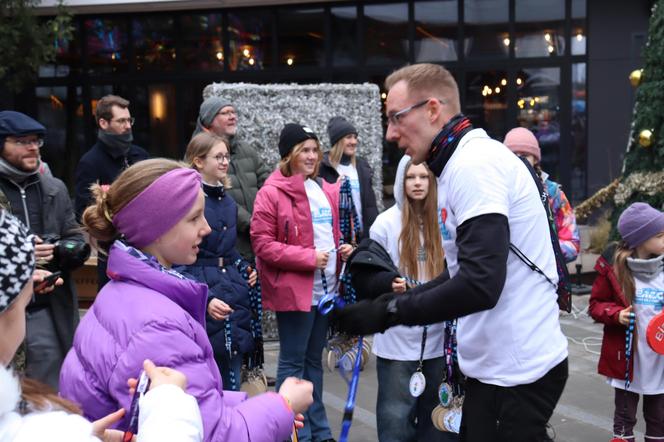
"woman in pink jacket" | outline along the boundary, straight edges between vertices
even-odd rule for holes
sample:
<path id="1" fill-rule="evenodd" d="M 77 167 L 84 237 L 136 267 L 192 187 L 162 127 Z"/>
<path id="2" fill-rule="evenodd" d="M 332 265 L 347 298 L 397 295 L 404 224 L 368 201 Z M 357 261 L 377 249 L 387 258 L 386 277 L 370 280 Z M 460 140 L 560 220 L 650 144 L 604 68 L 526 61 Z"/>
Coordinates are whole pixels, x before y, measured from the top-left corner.
<path id="1" fill-rule="evenodd" d="M 340 261 L 347 258 L 353 248 L 347 244 L 339 246 L 340 235 L 338 211 L 339 185 L 328 183 L 316 178 L 322 156 L 318 139 L 311 129 L 292 123 L 286 125 L 280 134 L 279 151 L 282 158 L 277 169 L 272 173 L 258 193 L 255 202 L 250 232 L 262 286 L 264 307 L 276 312 L 280 343 L 280 349 L 277 373 L 277 389 L 288 376 L 297 376 L 311 381 L 314 386 L 314 402 L 305 414 L 305 427 L 299 432 L 300 441 L 326 442 L 333 441 L 322 400 L 322 351 L 326 341 L 328 319 L 317 310 L 318 301 L 326 294 L 334 294 L 338 289 L 337 279 Z"/>

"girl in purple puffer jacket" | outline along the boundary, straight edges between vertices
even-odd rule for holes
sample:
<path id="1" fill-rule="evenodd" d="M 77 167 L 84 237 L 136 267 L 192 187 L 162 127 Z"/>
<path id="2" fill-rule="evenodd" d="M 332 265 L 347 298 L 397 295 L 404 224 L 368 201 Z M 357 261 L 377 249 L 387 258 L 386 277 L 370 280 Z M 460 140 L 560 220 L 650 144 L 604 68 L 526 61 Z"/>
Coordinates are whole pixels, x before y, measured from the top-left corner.
<path id="1" fill-rule="evenodd" d="M 108 253 L 107 273 L 111 280 L 99 293 L 92 307 L 83 318 L 76 332 L 74 344 L 63 365 L 60 381 L 61 395 L 79 404 L 89 419 L 97 419 L 121 407 L 128 408 L 131 401 L 125 380 L 139 376 L 144 359 L 150 359 L 158 365 L 176 369 L 184 373 L 190 381 L 186 391 L 197 399 L 202 414 L 205 441 L 261 442 L 280 441 L 288 438 L 293 427 L 294 417 L 305 410 L 312 401 L 311 383 L 290 378 L 283 385 L 278 394 L 268 393 L 247 400 L 244 394 L 224 391 L 205 328 L 207 286 L 187 279 L 172 269 L 175 264 L 187 265 L 195 262 L 201 240 L 211 231 L 204 217 L 204 196 L 199 173 L 183 164 L 164 159 L 153 159 L 138 163 L 125 170 L 105 192 L 100 186 L 92 186 L 96 202 L 83 213 L 83 223 L 92 238 L 109 242 L 115 240 Z"/>

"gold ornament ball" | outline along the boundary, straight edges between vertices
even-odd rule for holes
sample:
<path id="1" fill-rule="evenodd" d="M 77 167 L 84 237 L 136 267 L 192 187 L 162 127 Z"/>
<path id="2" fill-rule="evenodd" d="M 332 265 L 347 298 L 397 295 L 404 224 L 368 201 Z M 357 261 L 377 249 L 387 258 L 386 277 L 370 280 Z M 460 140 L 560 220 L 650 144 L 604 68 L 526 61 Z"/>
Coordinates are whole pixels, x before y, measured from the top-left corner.
<path id="1" fill-rule="evenodd" d="M 641 146 L 646 148 L 651 146 L 652 145 L 654 136 L 652 131 L 647 129 L 643 130 L 639 133 L 639 143 Z"/>
<path id="2" fill-rule="evenodd" d="M 639 69 L 632 71 L 629 76 L 629 79 L 632 86 L 635 87 L 639 86 L 641 84 L 643 77 L 643 69 Z"/>

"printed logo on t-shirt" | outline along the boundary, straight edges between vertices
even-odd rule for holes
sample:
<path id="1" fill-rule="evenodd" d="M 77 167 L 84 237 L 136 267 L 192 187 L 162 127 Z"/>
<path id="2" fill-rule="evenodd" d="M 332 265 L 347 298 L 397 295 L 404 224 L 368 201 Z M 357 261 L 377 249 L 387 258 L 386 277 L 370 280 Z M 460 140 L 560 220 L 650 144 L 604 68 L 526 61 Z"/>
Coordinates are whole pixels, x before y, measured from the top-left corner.
<path id="1" fill-rule="evenodd" d="M 317 213 L 314 209 L 311 213 L 312 217 L 312 224 L 332 224 L 332 213 L 330 208 L 319 208 Z"/>
<path id="2" fill-rule="evenodd" d="M 352 192 L 353 191 L 360 191 L 360 188 L 359 179 L 353 179 L 349 177 L 348 176 L 350 183 Z"/>
<path id="3" fill-rule="evenodd" d="M 655 311 L 661 311 L 664 304 L 664 290 L 648 287 L 644 287 L 636 290 L 634 301 L 635 304 L 642 305 L 653 306 Z"/>
<path id="4" fill-rule="evenodd" d="M 451 236 L 449 232 L 446 227 L 445 223 L 447 220 L 447 212 L 446 208 L 442 208 L 440 211 L 439 216 L 439 224 L 441 235 L 442 236 L 444 240 L 450 240 Z"/>

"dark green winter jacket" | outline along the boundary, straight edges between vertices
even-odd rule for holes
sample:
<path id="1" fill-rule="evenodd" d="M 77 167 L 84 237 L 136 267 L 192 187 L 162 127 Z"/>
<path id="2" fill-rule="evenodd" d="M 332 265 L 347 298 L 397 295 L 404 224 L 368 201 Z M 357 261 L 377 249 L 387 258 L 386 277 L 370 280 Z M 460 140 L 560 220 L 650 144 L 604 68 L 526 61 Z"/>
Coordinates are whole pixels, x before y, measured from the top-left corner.
<path id="1" fill-rule="evenodd" d="M 228 175 L 231 181 L 231 188 L 226 192 L 234 199 L 238 206 L 237 232 L 238 232 L 236 248 L 245 259 L 251 259 L 253 255 L 249 234 L 249 228 L 257 191 L 263 184 L 271 172 L 269 168 L 259 156 L 255 148 L 233 137 L 230 147 L 231 162 L 229 166 Z"/>

